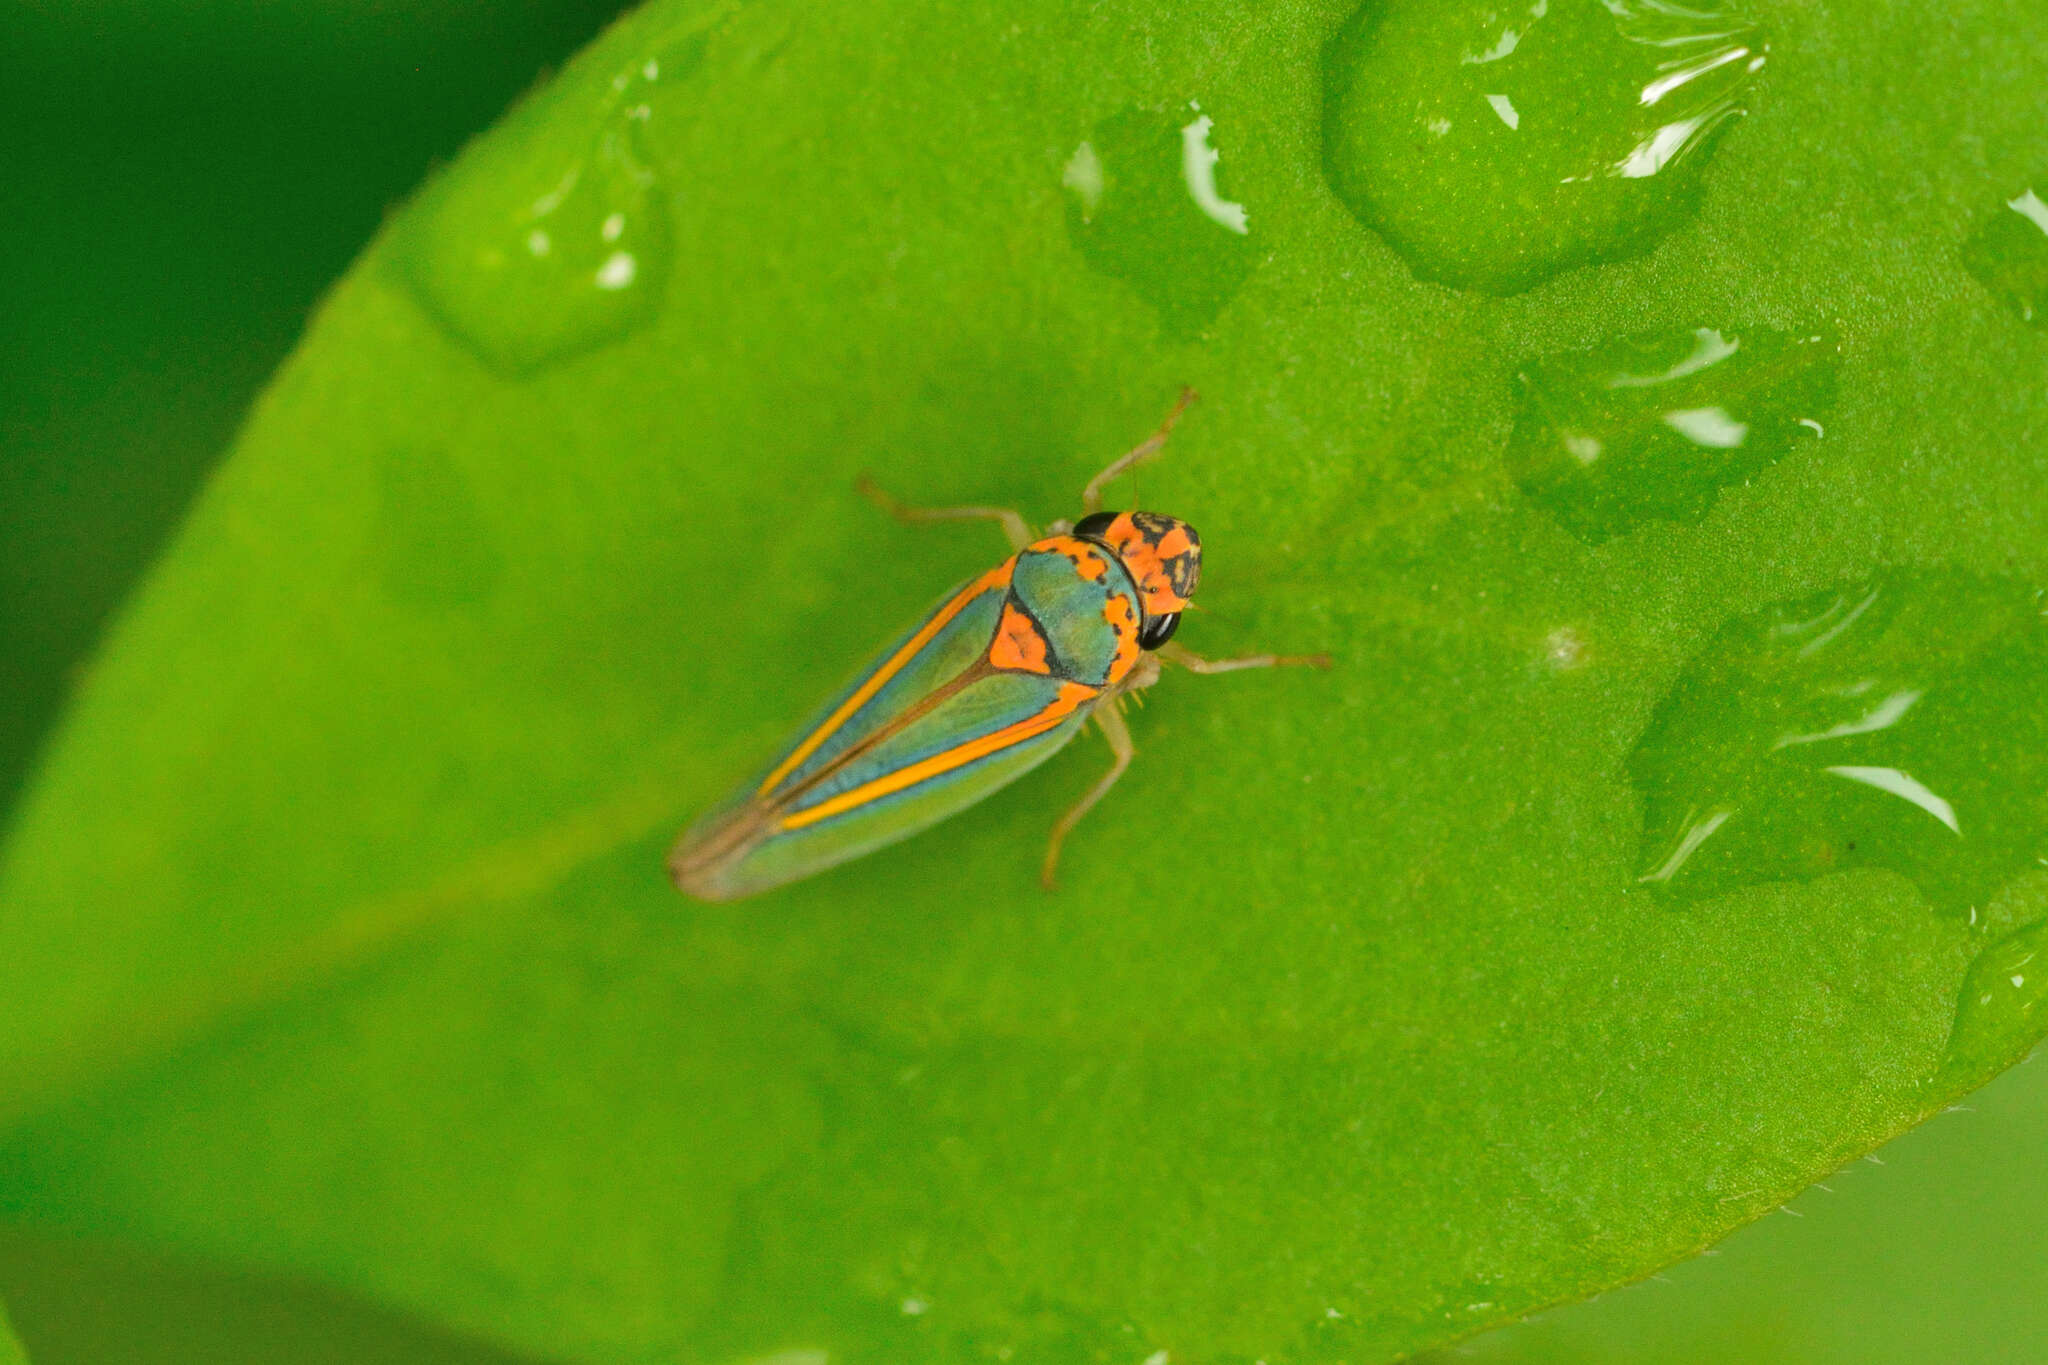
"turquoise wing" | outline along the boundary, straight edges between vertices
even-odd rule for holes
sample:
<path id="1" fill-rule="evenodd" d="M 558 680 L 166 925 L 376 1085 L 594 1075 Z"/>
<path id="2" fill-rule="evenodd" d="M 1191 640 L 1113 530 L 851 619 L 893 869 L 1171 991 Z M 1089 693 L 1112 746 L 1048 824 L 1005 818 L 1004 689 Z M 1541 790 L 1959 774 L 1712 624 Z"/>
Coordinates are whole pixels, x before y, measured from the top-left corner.
<path id="1" fill-rule="evenodd" d="M 682 889 L 707 900 L 728 900 L 770 889 L 903 839 L 974 803 L 1045 761 L 1076 734 L 1103 688 L 1048 663 L 1039 669 L 997 666 L 990 657 L 1000 629 L 1011 630 L 1024 612 L 1023 589 L 1045 611 L 1057 611 L 1036 555 L 1026 552 L 951 594 L 913 630 L 885 652 L 782 753 L 760 780 L 686 834 L 670 859 L 671 872 Z M 1081 657 L 1080 636 L 1068 629 L 1068 648 Z M 1047 627 L 1040 639 L 1061 637 L 1062 631 Z"/>
<path id="2" fill-rule="evenodd" d="M 869 794 L 854 788 L 833 796 L 858 795 L 857 805 L 829 811 L 793 828 L 776 824 L 717 869 L 710 883 L 683 888 L 708 899 L 731 899 L 754 894 L 819 872 L 914 835 L 976 803 L 1042 764 L 1077 734 L 1089 709 L 1084 703 L 1038 733 L 993 748 L 948 769 L 891 791 Z M 959 716 L 951 713 L 914 728 L 925 733 L 907 738 L 910 743 L 927 744 L 946 735 Z M 1032 701 L 1014 696 L 976 698 L 975 710 L 1015 712 Z M 810 810 L 793 812 L 795 816 L 809 815 L 834 797 L 820 796 Z"/>

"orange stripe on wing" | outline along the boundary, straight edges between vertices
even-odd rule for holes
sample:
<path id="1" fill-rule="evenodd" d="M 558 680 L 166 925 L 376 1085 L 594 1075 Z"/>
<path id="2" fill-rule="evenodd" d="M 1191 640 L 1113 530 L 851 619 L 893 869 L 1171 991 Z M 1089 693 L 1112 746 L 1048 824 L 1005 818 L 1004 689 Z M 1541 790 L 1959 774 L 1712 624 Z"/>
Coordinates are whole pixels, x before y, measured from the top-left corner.
<path id="1" fill-rule="evenodd" d="M 1039 712 L 1013 724 L 878 777 L 782 820 L 779 827 L 785 831 L 795 830 L 907 788 L 1047 732 L 1066 720 L 1080 705 L 1099 696 L 1101 690 L 1084 684 L 1065 682 L 1056 698 Z"/>
<path id="2" fill-rule="evenodd" d="M 891 657 L 875 670 L 830 716 L 763 780 L 755 795 L 762 798 L 809 757 L 854 713 L 870 700 L 971 601 L 987 591 L 1008 586 L 1015 563 L 1014 556 L 965 587 Z"/>

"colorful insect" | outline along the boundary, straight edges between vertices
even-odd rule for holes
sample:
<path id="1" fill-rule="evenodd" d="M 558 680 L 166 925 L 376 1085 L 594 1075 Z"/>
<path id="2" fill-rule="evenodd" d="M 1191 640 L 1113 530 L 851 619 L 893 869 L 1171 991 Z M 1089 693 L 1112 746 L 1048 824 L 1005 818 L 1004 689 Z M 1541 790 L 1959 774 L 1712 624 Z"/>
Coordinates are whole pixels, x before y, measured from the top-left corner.
<path id="1" fill-rule="evenodd" d="M 1158 513 L 1101 511 L 1102 486 L 1159 453 L 1194 392 L 1186 390 L 1158 430 L 1087 483 L 1078 523 L 1056 522 L 1038 539 L 1015 510 L 990 507 L 908 509 L 862 479 L 863 492 L 901 522 L 984 518 L 1000 522 L 1016 553 L 996 567 L 956 589 L 821 711 L 760 778 L 686 832 L 670 854 L 669 869 L 679 889 L 711 902 L 741 898 L 805 877 L 917 833 L 1024 775 L 1066 745 L 1092 717 L 1114 753 L 1111 769 L 1054 825 L 1041 876 L 1051 890 L 1063 840 L 1127 769 L 1135 750 L 1121 713 L 1122 700 L 1159 680 L 1161 659 L 1203 674 L 1300 663 L 1327 669 L 1327 656 L 1204 659 L 1169 642 L 1198 584 L 1201 541 L 1188 523 Z"/>

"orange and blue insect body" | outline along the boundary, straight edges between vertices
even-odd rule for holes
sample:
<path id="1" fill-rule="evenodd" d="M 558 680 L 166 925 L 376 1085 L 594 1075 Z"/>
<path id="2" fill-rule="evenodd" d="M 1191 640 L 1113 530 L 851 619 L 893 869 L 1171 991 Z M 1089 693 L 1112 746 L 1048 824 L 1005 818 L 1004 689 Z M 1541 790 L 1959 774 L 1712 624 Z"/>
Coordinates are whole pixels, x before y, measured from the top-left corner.
<path id="1" fill-rule="evenodd" d="M 1165 642 L 1198 577 L 1199 539 L 1187 524 L 1150 513 L 1125 513 L 1036 541 L 996 568 L 949 594 L 915 629 L 879 657 L 811 723 L 757 783 L 685 836 L 670 863 L 680 887 L 705 899 L 731 899 L 795 880 L 914 834 L 979 800 L 1039 765 L 1071 740 L 1099 702 L 1130 680 L 1146 648 Z M 1112 546 L 1128 545 L 1129 560 Z"/>
<path id="2" fill-rule="evenodd" d="M 1327 667 L 1323 657 L 1205 660 L 1169 643 L 1199 581 L 1202 546 L 1192 526 L 1159 513 L 1098 511 L 1101 485 L 1156 453 L 1193 393 L 1185 393 L 1160 430 L 1099 474 L 1083 492 L 1083 519 L 1035 540 L 1019 514 L 997 507 L 908 510 L 870 489 L 886 510 L 906 521 L 977 518 L 1001 521 L 1016 553 L 950 594 L 819 713 L 758 779 L 683 835 L 670 857 L 670 871 L 680 889 L 707 900 L 730 900 L 782 885 L 908 837 L 993 793 L 1053 756 L 1092 718 L 1110 741 L 1114 766 L 1056 825 L 1041 874 L 1049 887 L 1063 837 L 1122 774 L 1135 752 L 1117 706 L 1123 696 L 1156 682 L 1162 657 L 1198 673 L 1303 662 Z"/>

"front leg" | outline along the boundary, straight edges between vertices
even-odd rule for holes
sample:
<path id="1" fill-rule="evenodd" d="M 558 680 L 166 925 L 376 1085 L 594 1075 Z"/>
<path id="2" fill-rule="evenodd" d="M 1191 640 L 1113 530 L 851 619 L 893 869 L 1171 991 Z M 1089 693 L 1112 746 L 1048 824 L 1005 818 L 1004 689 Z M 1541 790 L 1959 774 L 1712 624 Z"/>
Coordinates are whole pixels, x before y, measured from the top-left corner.
<path id="1" fill-rule="evenodd" d="M 1014 551 L 1021 551 L 1036 538 L 1021 514 L 1013 509 L 984 506 L 966 506 L 939 508 L 917 508 L 906 506 L 882 489 L 864 472 L 856 481 L 856 489 L 884 512 L 900 522 L 913 525 L 936 521 L 985 519 L 999 522 Z"/>
<path id="2" fill-rule="evenodd" d="M 1293 656 L 1265 654 L 1213 660 L 1202 657 L 1175 643 L 1167 643 L 1157 651 L 1159 658 L 1199 674 L 1213 674 L 1249 669 L 1275 667 L 1306 666 L 1327 670 L 1332 666 L 1328 654 Z"/>
<path id="3" fill-rule="evenodd" d="M 1155 432 L 1143 442 L 1114 461 L 1100 472 L 1083 488 L 1082 503 L 1084 514 L 1091 514 L 1101 510 L 1103 487 L 1123 474 L 1155 457 L 1164 447 L 1174 427 L 1183 413 L 1199 397 L 1192 388 L 1183 388 L 1175 404 Z"/>

